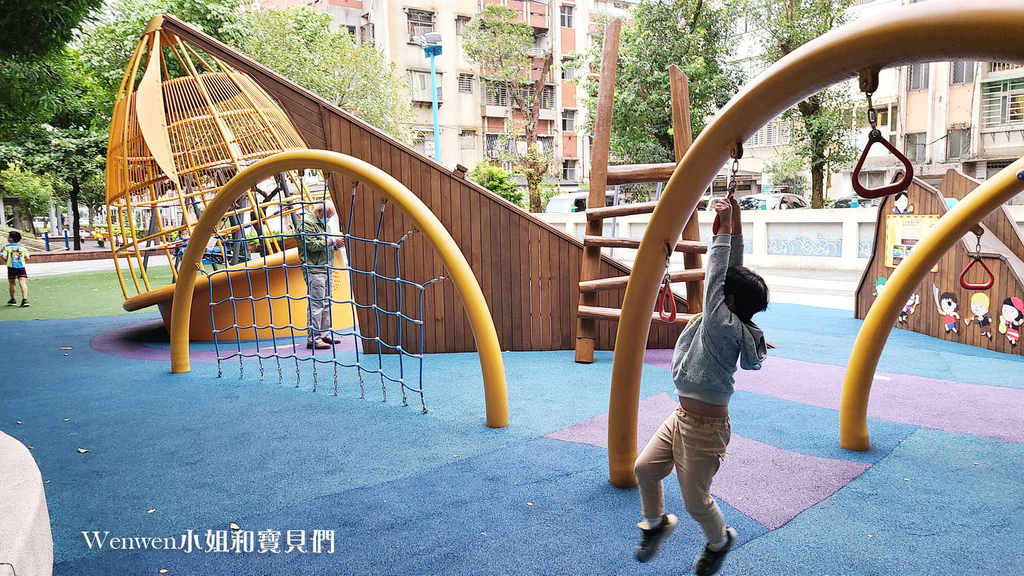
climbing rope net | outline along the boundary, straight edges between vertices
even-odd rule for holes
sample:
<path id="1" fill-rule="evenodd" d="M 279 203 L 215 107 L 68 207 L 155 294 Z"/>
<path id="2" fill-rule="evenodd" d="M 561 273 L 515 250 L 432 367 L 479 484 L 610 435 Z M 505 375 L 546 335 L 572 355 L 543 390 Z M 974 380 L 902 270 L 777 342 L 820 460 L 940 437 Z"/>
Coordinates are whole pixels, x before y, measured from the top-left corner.
<path id="1" fill-rule="evenodd" d="M 285 367 L 294 364 L 296 388 L 301 386 L 304 365 L 311 366 L 313 392 L 317 391 L 325 367 L 333 375 L 333 395 L 339 392 L 339 370 L 353 368 L 359 380 L 360 398 L 366 398 L 366 377 L 379 377 L 383 402 L 388 400 L 388 385 L 400 386 L 403 405 L 408 405 L 409 394 L 418 395 L 423 413 L 427 413 L 423 383 L 424 334 L 423 299 L 426 288 L 446 278 L 441 276 L 420 284 L 401 277 L 402 247 L 417 231 L 411 230 L 395 242 L 381 239 L 387 203 L 382 201 L 371 239 L 351 233 L 355 213 L 357 182 L 353 187 L 347 220 L 339 219 L 340 232 L 331 232 L 323 215 L 329 208 L 325 196 L 313 201 L 297 200 L 281 207 L 277 220 L 250 221 L 247 215 L 252 211 L 244 198 L 224 217 L 236 224 L 232 237 L 215 236 L 209 245 L 221 248 L 222 254 L 205 259 L 202 272 L 213 287 L 217 282 L 227 287 L 226 291 L 210 290 L 210 312 L 219 377 L 223 376 L 224 366 L 237 360 L 240 379 L 244 378 L 246 362 L 257 364 L 262 382 L 268 368 L 276 368 L 278 385 L 285 381 Z M 276 273 L 284 277 L 285 285 L 292 286 L 291 278 L 308 287 L 304 294 L 272 293 L 270 277 Z M 271 262 L 263 257 L 270 244 L 296 248 L 294 254 Z M 361 276 L 371 286 L 369 303 L 357 301 L 351 288 Z M 361 248 L 373 257 L 367 270 L 352 266 L 350 255 Z M 385 309 L 377 298 L 388 289 L 397 295 L 396 310 Z M 383 322 L 397 323 L 395 343 L 381 338 Z M 346 319 L 351 329 L 334 330 L 332 319 Z M 217 266 L 226 260 L 243 264 L 226 268 Z M 418 338 L 404 338 L 406 330 L 418 330 Z M 305 302 L 306 316 L 296 312 L 298 302 Z M 244 334 L 257 334 L 255 339 L 244 340 Z M 407 294 L 412 294 L 415 302 L 404 301 Z M 407 349 L 402 342 L 418 343 Z M 366 325 L 359 326 L 356 319 L 362 319 Z"/>

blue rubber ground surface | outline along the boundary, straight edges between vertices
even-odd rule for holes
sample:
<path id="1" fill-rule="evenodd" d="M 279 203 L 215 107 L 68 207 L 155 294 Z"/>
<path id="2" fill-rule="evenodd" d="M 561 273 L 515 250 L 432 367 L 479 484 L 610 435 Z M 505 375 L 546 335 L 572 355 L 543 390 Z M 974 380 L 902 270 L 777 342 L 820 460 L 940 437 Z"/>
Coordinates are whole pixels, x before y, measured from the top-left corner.
<path id="1" fill-rule="evenodd" d="M 194 362 L 189 375 L 170 375 L 168 363 L 111 356 L 91 349 L 88 342 L 103 331 L 156 318 L 139 315 L 0 324 L 0 430 L 31 446 L 43 475 L 51 518 L 58 575 L 191 574 L 686 574 L 702 542 L 696 525 L 684 520 L 656 560 L 642 566 L 631 560 L 639 509 L 637 491 L 616 489 L 607 482 L 607 453 L 602 448 L 543 437 L 607 412 L 611 354 L 599 352 L 593 365 L 574 364 L 572 351 L 505 354 L 512 425 L 502 430 L 486 429 L 479 361 L 475 354 L 429 356 L 424 369 L 428 414 L 420 414 L 418 399 L 404 407 L 393 385 L 382 403 L 379 381 L 367 381 L 363 400 L 353 372 L 340 372 L 339 395 L 333 396 L 333 379 L 321 370 L 316 393 L 307 365 L 296 389 L 293 366 L 285 369 L 281 385 L 273 368 L 262 383 L 254 363 L 239 380 L 237 364 L 225 366 L 221 379 L 213 362 Z M 1024 574 L 1020 534 L 1024 533 L 1024 445 L 871 419 L 872 450 L 855 454 L 837 447 L 838 412 L 750 392 L 736 392 L 731 408 L 735 433 L 791 452 L 871 464 L 864 474 L 774 531 L 723 503 L 726 520 L 741 532 L 740 547 L 730 554 L 722 575 Z M 878 370 L 984 385 L 1024 388 L 1024 360 L 896 330 L 891 335 Z M 848 312 L 778 304 L 758 319 L 780 358 L 843 366 L 860 325 Z M 110 550 L 109 538 L 157 537 L 180 544 L 191 529 L 201 550 Z M 648 365 L 643 376 L 641 398 L 672 391 L 667 371 Z M 253 537 L 253 552 L 205 551 L 232 547 L 231 522 Z M 334 531 L 334 551 L 313 552 L 314 530 Z M 667 508 L 684 515 L 673 476 L 666 481 Z M 82 532 L 110 533 L 104 549 L 89 548 Z M 256 551 L 275 532 L 280 532 L 279 553 Z M 289 534 L 303 549 L 287 552 Z"/>

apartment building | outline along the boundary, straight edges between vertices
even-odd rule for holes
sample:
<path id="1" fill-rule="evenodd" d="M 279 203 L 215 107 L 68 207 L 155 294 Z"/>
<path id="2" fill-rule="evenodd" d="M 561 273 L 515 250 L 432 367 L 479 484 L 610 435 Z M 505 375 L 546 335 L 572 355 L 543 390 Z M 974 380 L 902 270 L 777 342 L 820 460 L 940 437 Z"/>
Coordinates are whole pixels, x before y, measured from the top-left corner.
<path id="1" fill-rule="evenodd" d="M 983 181 L 1024 154 L 1024 65 L 999 62 L 956 61 L 921 63 L 881 70 L 879 87 L 872 99 L 878 113 L 877 126 L 885 137 L 909 158 L 919 178 L 941 177 L 951 167 Z M 746 144 L 747 156 L 742 164 L 745 169 L 759 171 L 784 148 L 790 145 L 791 123 L 778 118 L 759 130 Z M 862 184 L 875 188 L 889 182 L 901 166 L 882 146 L 873 146 L 861 172 Z M 855 108 L 851 111 L 850 142 L 860 150 L 867 143 L 869 128 L 866 115 L 866 100 L 853 80 L 846 84 Z M 848 10 L 848 20 L 875 16 L 893 8 L 923 0 L 861 0 Z M 853 194 L 850 167 L 832 176 L 827 196 L 832 199 Z M 743 29 L 744 23 L 739 24 L 744 49 L 738 53 L 757 54 L 757 31 Z M 751 79 L 764 69 L 764 62 L 755 57 L 738 61 Z M 1010 202 L 1024 205 L 1024 196 L 1019 196 Z"/>
<path id="2" fill-rule="evenodd" d="M 373 42 L 407 79 L 410 103 L 417 115 L 411 127 L 415 145 L 424 155 L 435 156 L 430 61 L 412 38 L 434 32 L 441 34 L 442 53 L 435 60 L 441 164 L 451 167 L 460 164 L 469 167 L 486 158 L 497 158 L 508 125 L 518 119 L 507 92 L 466 59 L 462 43 L 464 26 L 486 5 L 499 4 L 519 12 L 520 21 L 530 23 L 534 32 L 534 73 L 538 76 L 546 56 L 552 59 L 541 98 L 541 111 L 538 130 L 540 146 L 553 156 L 552 173 L 563 185 L 581 181 L 588 175 L 590 138 L 582 131 L 585 114 L 575 80 L 580 71 L 572 56 L 587 49 L 597 31 L 592 19 L 601 12 L 624 16 L 638 0 L 315 0 L 265 0 L 258 5 L 262 8 L 281 8 L 299 4 L 310 5 L 331 15 L 334 23 L 354 34 L 359 42 Z"/>

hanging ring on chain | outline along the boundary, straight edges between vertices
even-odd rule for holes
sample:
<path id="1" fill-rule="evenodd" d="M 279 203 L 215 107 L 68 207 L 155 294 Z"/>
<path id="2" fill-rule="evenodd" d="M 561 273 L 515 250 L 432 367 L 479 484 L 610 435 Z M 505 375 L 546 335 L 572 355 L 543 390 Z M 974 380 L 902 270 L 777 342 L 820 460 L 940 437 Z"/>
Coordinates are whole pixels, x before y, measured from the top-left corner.
<path id="1" fill-rule="evenodd" d="M 671 281 L 670 274 L 666 271 L 663 280 L 661 289 L 659 293 L 658 302 L 658 311 L 660 319 L 667 323 L 674 323 L 677 317 L 677 308 L 674 295 L 671 289 Z"/>
<path id="2" fill-rule="evenodd" d="M 877 111 L 873 108 L 872 98 L 873 91 L 866 91 L 865 95 L 868 103 L 867 118 L 871 128 L 868 141 L 851 175 L 853 188 L 858 195 L 862 197 L 872 199 L 902 192 L 908 189 L 913 180 L 914 170 L 908 158 L 891 143 L 881 135 L 881 131 L 877 127 Z M 863 165 L 872 146 L 876 143 L 880 144 L 890 152 L 904 166 L 903 177 L 896 182 L 876 188 L 867 188 L 861 184 L 859 177 Z"/>
<path id="3" fill-rule="evenodd" d="M 971 254 L 972 260 L 970 264 L 964 269 L 959 278 L 960 286 L 967 290 L 989 290 L 994 284 L 994 276 L 992 272 L 982 259 L 981 252 L 981 240 L 984 230 L 979 224 L 972 231 L 977 237 L 975 252 Z M 976 264 L 980 264 L 987 276 L 987 280 L 980 283 L 972 283 L 967 280 L 967 276 L 969 272 Z"/>

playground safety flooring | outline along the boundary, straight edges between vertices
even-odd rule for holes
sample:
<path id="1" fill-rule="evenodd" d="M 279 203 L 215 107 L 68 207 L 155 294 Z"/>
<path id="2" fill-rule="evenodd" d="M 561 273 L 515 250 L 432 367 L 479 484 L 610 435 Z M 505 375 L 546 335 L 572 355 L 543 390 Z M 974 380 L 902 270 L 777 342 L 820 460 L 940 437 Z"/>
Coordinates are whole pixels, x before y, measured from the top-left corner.
<path id="1" fill-rule="evenodd" d="M 636 491 L 615 488 L 607 482 L 606 431 L 611 352 L 599 352 L 591 365 L 574 364 L 572 351 L 505 354 L 512 425 L 502 429 L 485 428 L 480 366 L 476 354 L 429 355 L 424 363 L 425 415 L 414 395 L 404 407 L 397 387 L 389 385 L 385 403 L 380 379 L 365 377 L 363 398 L 353 369 L 340 369 L 336 396 L 332 370 L 318 366 L 316 392 L 310 366 L 278 368 L 266 362 L 263 381 L 256 363 L 226 363 L 220 378 L 210 345 L 197 345 L 190 374 L 170 375 L 167 345 L 154 312 L 122 315 L 0 322 L 0 430 L 31 446 L 44 480 L 53 531 L 56 575 L 185 574 L 445 574 L 687 574 L 702 543 L 698 528 L 685 517 L 674 475 L 666 480 L 667 508 L 682 519 L 656 559 L 642 566 L 632 559 L 640 508 Z M 844 310 L 779 303 L 757 319 L 776 347 L 760 372 L 738 372 L 732 413 L 733 443 L 712 490 L 741 539 L 721 575 L 919 575 L 1024 573 L 1024 490 L 1024 357 L 999 354 L 894 329 L 879 365 L 869 409 L 872 450 L 852 453 L 838 447 L 838 406 L 844 368 L 861 322 Z M 674 405 L 666 350 L 647 353 L 641 388 L 640 440 L 643 444 Z M 125 539 L 155 538 L 162 549 L 126 549 Z M 350 344 L 339 357 L 355 359 Z"/>

